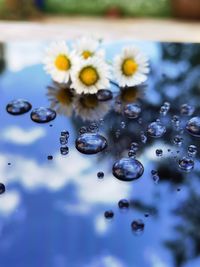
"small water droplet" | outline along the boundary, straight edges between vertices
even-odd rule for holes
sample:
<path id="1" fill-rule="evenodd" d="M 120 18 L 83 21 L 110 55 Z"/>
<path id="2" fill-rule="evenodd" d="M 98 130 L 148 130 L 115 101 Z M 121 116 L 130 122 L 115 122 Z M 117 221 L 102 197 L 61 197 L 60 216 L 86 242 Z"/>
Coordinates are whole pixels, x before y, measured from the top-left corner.
<path id="1" fill-rule="evenodd" d="M 49 160 L 53 160 L 53 156 L 52 155 L 48 155 L 47 158 Z"/>
<path id="2" fill-rule="evenodd" d="M 195 157 L 197 153 L 197 147 L 194 145 L 189 145 L 188 150 L 188 155 L 191 157 Z"/>
<path id="3" fill-rule="evenodd" d="M 191 158 L 185 157 L 183 157 L 183 158 L 179 160 L 179 168 L 184 171 L 189 172 L 194 168 L 194 162 Z"/>
<path id="4" fill-rule="evenodd" d="M 23 99 L 17 99 L 12 101 L 7 104 L 6 109 L 9 114 L 16 115 L 20 115 L 25 113 L 29 111 L 32 107 L 32 105 L 27 101 Z"/>
<path id="5" fill-rule="evenodd" d="M 113 175 L 118 179 L 122 181 L 131 181 L 137 179 L 141 177 L 144 171 L 144 168 L 142 164 L 137 160 L 133 158 L 123 158 L 114 163 L 113 168 Z"/>
<path id="6" fill-rule="evenodd" d="M 126 126 L 125 122 L 123 120 L 120 124 L 120 125 L 123 130 Z"/>
<path id="7" fill-rule="evenodd" d="M 100 179 L 103 179 L 104 177 L 104 172 L 101 171 L 97 173 L 97 177 Z"/>
<path id="8" fill-rule="evenodd" d="M 31 118 L 34 122 L 41 123 L 46 123 L 55 119 L 56 117 L 56 112 L 53 110 L 49 108 L 42 107 L 34 109 L 31 113 Z"/>
<path id="9" fill-rule="evenodd" d="M 95 154 L 102 151 L 103 150 L 107 147 L 107 140 L 102 135 L 94 133 L 86 133 L 84 134 L 83 134 L 76 139 L 76 147 L 78 151 L 84 154 Z"/>
<path id="10" fill-rule="evenodd" d="M 157 171 L 156 170 L 152 170 L 151 172 L 152 178 L 155 184 L 159 184 L 158 183 L 160 179 L 160 178 Z"/>
<path id="11" fill-rule="evenodd" d="M 166 116 L 170 108 L 170 103 L 168 102 L 163 102 L 165 103 L 161 106 L 160 110 L 160 114 L 164 116 Z"/>
<path id="12" fill-rule="evenodd" d="M 138 220 L 134 220 L 131 224 L 132 232 L 133 230 L 134 234 L 139 235 L 143 233 L 145 225 L 143 221 L 139 219 Z"/>
<path id="13" fill-rule="evenodd" d="M 125 199 L 121 199 L 118 203 L 118 207 L 121 209 L 125 209 L 129 208 L 129 201 Z"/>
<path id="14" fill-rule="evenodd" d="M 156 121 L 151 123 L 150 123 L 148 127 L 147 132 L 151 137 L 157 138 L 161 137 L 165 134 L 166 130 L 166 128 L 160 121 Z"/>
<path id="15" fill-rule="evenodd" d="M 83 134 L 87 132 L 87 128 L 84 126 L 82 126 L 79 130 L 79 134 Z"/>
<path id="16" fill-rule="evenodd" d="M 61 134 L 60 134 L 62 137 L 69 138 L 69 132 L 66 130 L 61 131 Z"/>
<path id="17" fill-rule="evenodd" d="M 182 106 L 181 104 L 181 108 L 180 111 L 182 115 L 191 116 L 194 112 L 194 107 L 188 104 L 183 104 Z"/>
<path id="18" fill-rule="evenodd" d="M 163 154 L 163 150 L 161 149 L 156 149 L 156 156 L 161 157 L 162 157 Z"/>
<path id="19" fill-rule="evenodd" d="M 4 184 L 2 183 L 0 183 L 0 194 L 3 194 L 4 193 L 6 189 Z"/>
<path id="20" fill-rule="evenodd" d="M 66 137 L 62 136 L 59 138 L 59 140 L 61 145 L 66 145 L 68 143 L 68 139 Z"/>
<path id="21" fill-rule="evenodd" d="M 88 132 L 94 133 L 98 132 L 98 128 L 99 130 L 98 125 L 96 122 L 92 122 L 89 126 L 88 128 Z"/>
<path id="22" fill-rule="evenodd" d="M 124 114 L 127 118 L 132 119 L 138 118 L 138 116 L 139 116 L 141 112 L 141 108 L 138 104 L 132 103 L 131 104 L 127 104 L 124 108 Z"/>
<path id="23" fill-rule="evenodd" d="M 140 134 L 141 142 L 145 144 L 147 141 L 147 137 L 144 133 L 142 130 Z"/>
<path id="24" fill-rule="evenodd" d="M 105 211 L 104 216 L 106 219 L 112 219 L 114 216 L 114 212 L 111 210 L 107 210 L 109 211 Z"/>
<path id="25" fill-rule="evenodd" d="M 61 155 L 67 155 L 69 153 L 69 149 L 68 146 L 62 146 L 61 145 L 60 150 Z"/>
<path id="26" fill-rule="evenodd" d="M 116 139 L 117 138 L 119 138 L 120 134 L 121 134 L 120 129 L 117 129 L 115 132 Z"/>
<path id="27" fill-rule="evenodd" d="M 107 89 L 102 89 L 98 91 L 97 94 L 97 99 L 100 101 L 107 101 L 112 99 L 113 97 L 113 95 L 111 91 Z"/>
<path id="28" fill-rule="evenodd" d="M 139 145 L 138 143 L 134 142 L 132 142 L 131 145 L 131 150 L 138 151 Z"/>
<path id="29" fill-rule="evenodd" d="M 179 135 L 176 135 L 173 140 L 174 144 L 178 146 L 181 146 L 183 142 L 183 138 Z"/>
<path id="30" fill-rule="evenodd" d="M 136 156 L 136 151 L 134 150 L 129 150 L 128 155 L 128 157 L 133 158 L 137 157 Z"/>
<path id="31" fill-rule="evenodd" d="M 186 126 L 186 130 L 192 135 L 198 137 L 200 137 L 200 117 L 194 117 L 192 118 L 187 122 Z"/>

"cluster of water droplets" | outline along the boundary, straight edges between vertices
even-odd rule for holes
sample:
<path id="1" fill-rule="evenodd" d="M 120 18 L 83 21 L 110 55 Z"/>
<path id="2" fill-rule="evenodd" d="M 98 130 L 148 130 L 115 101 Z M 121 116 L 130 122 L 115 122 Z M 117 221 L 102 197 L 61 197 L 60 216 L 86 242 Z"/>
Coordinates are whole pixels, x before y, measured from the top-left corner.
<path id="1" fill-rule="evenodd" d="M 69 136 L 69 132 L 66 130 L 62 130 L 64 131 L 61 131 L 59 140 L 60 144 L 60 151 L 61 155 L 67 155 L 69 152 L 68 142 Z"/>

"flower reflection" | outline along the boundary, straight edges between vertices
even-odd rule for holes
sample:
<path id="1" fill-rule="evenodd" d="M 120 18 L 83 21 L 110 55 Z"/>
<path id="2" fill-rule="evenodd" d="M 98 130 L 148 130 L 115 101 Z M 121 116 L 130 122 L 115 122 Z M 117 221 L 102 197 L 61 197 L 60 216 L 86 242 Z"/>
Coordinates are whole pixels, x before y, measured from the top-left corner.
<path id="1" fill-rule="evenodd" d="M 107 114 L 110 109 L 111 105 L 110 101 L 104 101 L 106 102 L 99 101 L 96 94 L 89 94 L 87 95 L 77 95 L 74 102 L 74 106 L 75 114 L 80 117 L 85 121 L 86 120 L 94 121 L 98 120 L 102 118 Z"/>
<path id="2" fill-rule="evenodd" d="M 57 83 L 54 83 L 54 86 L 48 86 L 48 90 L 47 95 L 50 102 L 51 102 L 50 107 L 55 110 L 58 114 L 69 116 L 71 116 L 73 111 L 74 95 L 74 93 L 72 89 L 70 89 L 69 85 L 61 85 Z"/>

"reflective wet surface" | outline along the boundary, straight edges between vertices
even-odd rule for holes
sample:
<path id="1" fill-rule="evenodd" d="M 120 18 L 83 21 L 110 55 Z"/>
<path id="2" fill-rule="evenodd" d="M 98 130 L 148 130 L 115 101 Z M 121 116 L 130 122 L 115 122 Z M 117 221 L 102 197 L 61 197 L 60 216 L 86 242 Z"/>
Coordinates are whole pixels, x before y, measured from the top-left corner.
<path id="1" fill-rule="evenodd" d="M 41 64 L 42 54 L 46 44 L 28 43 L 1 44 L 0 77 L 0 110 L 1 122 L 0 155 L 0 181 L 1 185 L 0 206 L 0 249 L 1 267 L 29 267 L 161 267 L 200 267 L 199 233 L 200 213 L 199 117 L 200 75 L 200 48 L 199 44 L 135 43 L 150 57 L 151 71 L 146 86 L 141 88 L 127 88 L 120 91 L 115 85 L 111 87 L 113 100 L 108 91 L 100 95 L 101 101 L 95 96 L 78 97 L 66 88 L 58 88 L 44 72 Z M 33 108 L 42 107 L 56 109 L 57 116 L 54 120 L 40 124 L 30 119 L 31 110 L 19 116 L 13 116 L 6 111 L 7 104 L 14 99 L 28 99 Z M 140 161 L 145 171 L 139 179 L 128 182 L 117 179 L 112 174 L 113 164 L 123 158 Z M 109 146 L 95 154 L 80 153 L 75 146 L 76 139 L 87 133 L 103 136 Z M 132 103 L 138 104 L 141 110 L 137 118 L 131 119 L 126 117 L 124 113 L 125 106 Z M 110 61 L 125 43 L 106 44 L 107 56 Z M 150 130 L 150 135 L 147 127 L 153 122 L 157 122 Z"/>

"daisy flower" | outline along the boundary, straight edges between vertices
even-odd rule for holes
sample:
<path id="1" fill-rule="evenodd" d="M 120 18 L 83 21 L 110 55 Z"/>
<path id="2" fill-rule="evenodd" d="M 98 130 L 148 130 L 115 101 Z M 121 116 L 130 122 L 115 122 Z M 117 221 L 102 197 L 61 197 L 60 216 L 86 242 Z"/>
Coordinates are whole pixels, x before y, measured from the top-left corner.
<path id="1" fill-rule="evenodd" d="M 50 107 L 56 111 L 59 114 L 70 116 L 72 115 L 74 99 L 74 93 L 69 86 L 70 85 L 62 85 L 55 83 L 54 82 L 54 86 L 49 86 L 48 89 L 47 95 L 50 102 Z"/>
<path id="2" fill-rule="evenodd" d="M 53 42 L 49 47 L 46 52 L 46 55 L 44 61 L 44 68 L 47 73 L 51 75 L 53 80 L 59 83 L 67 83 L 70 79 L 70 75 L 74 65 L 77 59 L 74 53 L 70 53 L 68 47 L 65 42 Z"/>
<path id="3" fill-rule="evenodd" d="M 75 114 L 80 117 L 81 117 L 83 121 L 87 120 L 92 121 L 97 121 L 102 118 L 107 114 L 110 109 L 111 105 L 110 106 L 110 101 L 103 102 L 99 101 L 96 94 L 86 94 L 82 95 L 77 95 L 74 102 L 74 106 Z"/>
<path id="4" fill-rule="evenodd" d="M 75 92 L 79 94 L 83 93 L 88 94 L 92 94 L 96 93 L 100 89 L 104 89 L 109 87 L 109 75 L 110 77 L 109 67 L 107 63 L 103 60 L 95 57 L 91 57 L 86 60 L 82 60 L 79 65 L 76 66 L 72 72 L 71 76 L 72 82 L 72 83 L 71 87 L 77 91 Z"/>
<path id="5" fill-rule="evenodd" d="M 146 56 L 138 49 L 132 46 L 130 47 L 125 47 L 122 52 L 121 55 L 117 55 L 114 59 L 113 69 L 116 80 L 118 83 L 120 87 L 133 86 L 139 85 L 140 84 L 146 81 L 147 77 L 147 73 L 149 72 L 148 60 Z"/>
<path id="6" fill-rule="evenodd" d="M 87 59 L 94 56 L 104 58 L 104 51 L 103 49 L 99 49 L 99 42 L 97 39 L 90 37 L 82 37 L 75 42 L 73 46 L 75 53 L 83 59 Z"/>

